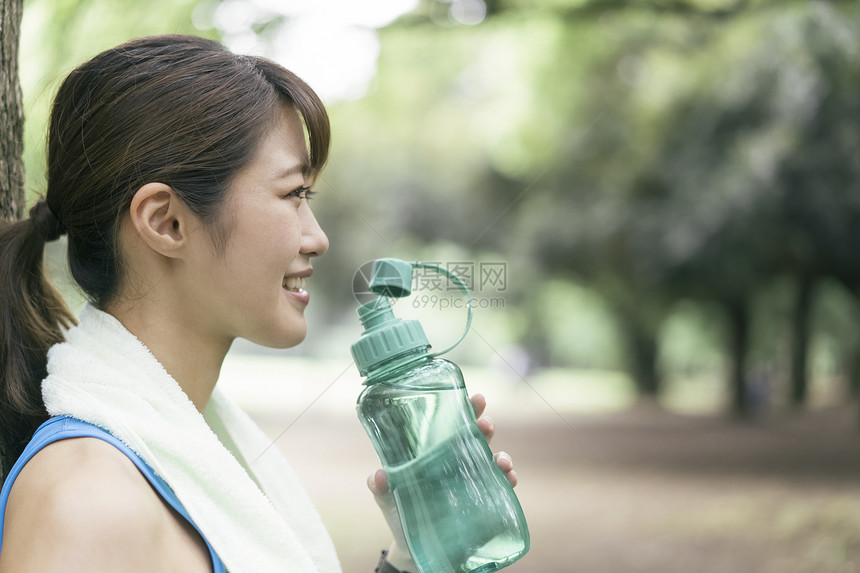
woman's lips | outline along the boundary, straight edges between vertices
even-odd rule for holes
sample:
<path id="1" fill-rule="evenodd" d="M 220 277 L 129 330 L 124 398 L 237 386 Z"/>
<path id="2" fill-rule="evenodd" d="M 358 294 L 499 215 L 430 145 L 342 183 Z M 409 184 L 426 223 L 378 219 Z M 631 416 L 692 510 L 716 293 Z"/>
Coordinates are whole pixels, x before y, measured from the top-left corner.
<path id="1" fill-rule="evenodd" d="M 293 276 L 291 277 L 284 277 L 282 287 L 286 290 L 288 294 L 296 300 L 305 305 L 309 304 L 309 293 L 305 290 L 306 280 L 304 277 L 299 277 Z"/>

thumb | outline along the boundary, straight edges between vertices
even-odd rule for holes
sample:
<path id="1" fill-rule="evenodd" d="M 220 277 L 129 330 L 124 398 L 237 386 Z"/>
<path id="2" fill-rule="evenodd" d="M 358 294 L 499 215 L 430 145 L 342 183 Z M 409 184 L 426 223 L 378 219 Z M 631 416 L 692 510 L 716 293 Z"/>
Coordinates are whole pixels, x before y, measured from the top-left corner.
<path id="1" fill-rule="evenodd" d="M 374 498 L 382 513 L 393 535 L 396 544 L 400 547 L 407 547 L 407 545 L 400 520 L 394 495 L 391 491 L 389 486 L 388 475 L 383 469 L 379 469 L 373 474 L 368 477 L 367 482 L 368 487 L 374 495 Z"/>
<path id="2" fill-rule="evenodd" d="M 368 476 L 367 483 L 369 490 L 377 497 L 384 496 L 389 493 L 388 477 L 386 472 L 382 469 L 378 469 L 375 473 Z"/>

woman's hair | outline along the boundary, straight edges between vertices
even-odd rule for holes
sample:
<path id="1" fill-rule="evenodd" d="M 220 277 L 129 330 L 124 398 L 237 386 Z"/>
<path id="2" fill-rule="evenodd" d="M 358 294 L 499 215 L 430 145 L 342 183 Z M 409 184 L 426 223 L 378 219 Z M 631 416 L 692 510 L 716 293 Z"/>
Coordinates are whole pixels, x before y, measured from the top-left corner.
<path id="1" fill-rule="evenodd" d="M 168 184 L 207 228 L 216 248 L 223 252 L 229 239 L 231 216 L 223 216 L 226 193 L 234 175 L 249 162 L 269 128 L 280 104 L 290 105 L 300 114 L 307 132 L 311 173 L 319 173 L 327 159 L 330 137 L 328 117 L 320 99 L 300 78 L 267 59 L 235 55 L 216 42 L 193 36 L 166 35 L 137 39 L 103 52 L 71 72 L 59 88 L 52 108 L 47 147 L 47 188 L 45 200 L 32 209 L 30 219 L 0 226 L 0 430 L 15 453 L 19 451 L 37 425 L 47 417 L 41 397 L 40 382 L 46 375 L 46 354 L 51 345 L 63 340 L 62 329 L 74 323 L 74 317 L 42 272 L 44 243 L 65 230 L 68 241 L 68 258 L 72 275 L 94 305 L 103 305 L 116 296 L 123 276 L 123 263 L 117 240 L 120 225 L 137 190 L 150 181 Z"/>

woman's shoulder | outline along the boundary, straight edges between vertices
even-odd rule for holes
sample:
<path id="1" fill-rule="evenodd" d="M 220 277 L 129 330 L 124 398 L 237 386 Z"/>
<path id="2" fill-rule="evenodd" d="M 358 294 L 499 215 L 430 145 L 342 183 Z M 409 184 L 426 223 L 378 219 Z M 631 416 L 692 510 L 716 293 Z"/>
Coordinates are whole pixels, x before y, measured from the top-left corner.
<path id="1" fill-rule="evenodd" d="M 11 489 L 5 515 L 3 546 L 0 571 L 76 570 L 151 570 L 161 556 L 167 556 L 169 546 L 165 535 L 174 519 L 148 481 L 127 456 L 111 444 L 95 437 L 77 437 L 52 442 L 37 452 L 22 469 Z"/>
<path id="2" fill-rule="evenodd" d="M 115 521 L 114 525 L 124 525 L 122 518 L 136 516 L 128 526 L 146 525 L 160 505 L 159 499 L 139 470 L 125 454 L 104 440 L 92 437 L 75 437 L 52 442 L 37 452 L 22 469 L 11 489 L 8 511 L 16 506 L 39 508 L 38 514 L 63 523 L 78 523 L 85 525 L 92 521 L 100 524 Z"/>

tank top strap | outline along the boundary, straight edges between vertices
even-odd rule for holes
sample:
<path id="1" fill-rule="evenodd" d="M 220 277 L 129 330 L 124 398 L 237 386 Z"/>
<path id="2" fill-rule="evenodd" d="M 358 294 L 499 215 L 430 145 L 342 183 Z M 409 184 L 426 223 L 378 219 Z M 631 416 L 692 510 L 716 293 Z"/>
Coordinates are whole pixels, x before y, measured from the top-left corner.
<path id="1" fill-rule="evenodd" d="M 173 491 L 161 477 L 133 451 L 127 445 L 105 430 L 96 426 L 68 416 L 56 416 L 43 423 L 37 430 L 19 458 L 10 470 L 0 491 L 0 551 L 2 551 L 2 536 L 5 517 L 5 511 L 12 485 L 24 466 L 36 453 L 49 444 L 59 440 L 80 437 L 91 437 L 100 439 L 114 446 L 133 462 L 165 502 L 182 516 L 198 533 L 205 543 L 212 560 L 213 573 L 226 573 L 226 569 L 214 549 L 195 523 Z"/>

